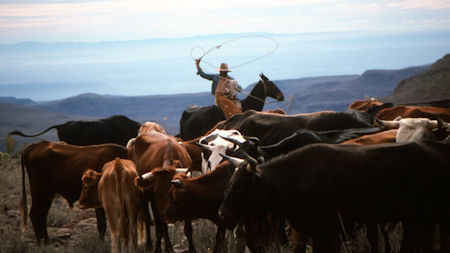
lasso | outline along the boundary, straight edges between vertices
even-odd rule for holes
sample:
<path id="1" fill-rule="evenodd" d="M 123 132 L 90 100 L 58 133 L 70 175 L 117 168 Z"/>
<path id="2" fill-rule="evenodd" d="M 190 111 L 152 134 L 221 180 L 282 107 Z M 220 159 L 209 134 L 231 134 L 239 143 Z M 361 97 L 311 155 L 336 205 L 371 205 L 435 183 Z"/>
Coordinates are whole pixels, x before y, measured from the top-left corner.
<path id="1" fill-rule="evenodd" d="M 249 35 L 245 36 L 241 36 L 233 39 L 231 39 L 209 49 L 209 50 L 205 51 L 202 47 L 198 45 L 193 47 L 190 52 L 190 55 L 193 60 L 197 60 L 193 57 L 192 53 L 195 49 L 199 49 L 203 52 L 202 56 L 197 59 L 201 59 L 202 59 L 210 53 L 215 50 L 219 50 L 222 46 L 235 41 L 246 38 L 258 37 L 263 38 L 268 40 L 272 40 L 275 44 L 274 48 L 272 50 L 265 54 L 256 58 L 238 65 L 231 66 L 229 67 L 235 69 L 254 62 L 268 56 L 273 53 L 278 49 L 279 45 L 278 41 L 273 38 L 267 36 L 259 35 Z M 219 66 L 216 66 L 204 60 L 201 61 L 205 63 L 213 68 L 217 68 Z"/>

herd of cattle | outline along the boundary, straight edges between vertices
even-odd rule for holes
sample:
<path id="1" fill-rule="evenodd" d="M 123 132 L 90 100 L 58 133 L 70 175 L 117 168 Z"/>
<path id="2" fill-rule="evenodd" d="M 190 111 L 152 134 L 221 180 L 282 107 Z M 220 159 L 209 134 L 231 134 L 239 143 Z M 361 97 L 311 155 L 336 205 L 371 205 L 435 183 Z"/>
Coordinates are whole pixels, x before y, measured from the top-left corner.
<path id="1" fill-rule="evenodd" d="M 29 145 L 22 151 L 22 198 L 20 202 L 22 217 L 22 231 L 26 231 L 27 213 L 25 170 L 28 175 L 32 203 L 29 214 L 37 243 L 48 243 L 47 216 L 54 197 L 58 194 L 67 200 L 71 208 L 76 201 L 83 208 L 96 208 L 98 234 L 103 240 L 108 222 L 111 235 L 111 252 L 119 252 L 124 249 L 134 252 L 138 251 L 138 234 L 145 235 L 145 249 L 161 252 L 163 238 L 165 251 L 173 252 L 166 223 L 183 221 L 190 252 L 196 252 L 192 236 L 192 219 L 209 219 L 217 225 L 217 231 L 214 252 L 221 252 L 226 230 L 237 229 L 251 252 L 266 252 L 287 244 L 292 252 L 304 252 L 309 242 L 314 252 L 339 252 L 355 224 L 365 224 L 372 252 L 378 252 L 378 225 L 402 221 L 403 229 L 401 252 L 432 252 L 435 226 L 439 225 L 441 252 L 450 252 L 447 240 L 450 227 L 450 147 L 449 133 L 450 108 L 383 104 L 375 100 L 352 102 L 347 112 L 324 111 L 315 113 L 288 115 L 270 112 L 246 111 L 219 122 L 207 132 L 187 141 L 167 134 L 161 126 L 153 122 L 139 124 L 123 116 L 116 116 L 96 122 L 70 122 L 47 129 L 57 128 L 60 142 L 43 141 Z M 148 202 L 152 210 L 156 238 L 153 246 L 150 234 L 152 221 Z M 389 243 L 385 243 L 384 252 L 391 252 Z M 28 136 L 18 131 L 9 134 Z"/>

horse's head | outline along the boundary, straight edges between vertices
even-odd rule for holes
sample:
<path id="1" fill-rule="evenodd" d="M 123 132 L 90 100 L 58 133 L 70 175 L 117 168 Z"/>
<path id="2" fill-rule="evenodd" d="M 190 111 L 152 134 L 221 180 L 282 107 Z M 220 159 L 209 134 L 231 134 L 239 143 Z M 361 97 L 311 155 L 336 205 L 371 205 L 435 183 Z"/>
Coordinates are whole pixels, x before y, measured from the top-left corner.
<path id="1" fill-rule="evenodd" d="M 269 97 L 271 97 L 279 101 L 283 101 L 284 100 L 284 96 L 280 89 L 271 81 L 262 73 L 260 75 L 261 81 L 264 85 L 266 95 Z"/>

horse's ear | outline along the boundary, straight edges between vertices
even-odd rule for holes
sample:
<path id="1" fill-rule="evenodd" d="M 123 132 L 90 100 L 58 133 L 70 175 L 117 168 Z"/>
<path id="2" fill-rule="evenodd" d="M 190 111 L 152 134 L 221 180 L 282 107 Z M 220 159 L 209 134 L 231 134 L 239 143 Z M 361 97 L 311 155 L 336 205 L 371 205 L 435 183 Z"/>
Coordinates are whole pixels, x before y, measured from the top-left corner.
<path id="1" fill-rule="evenodd" d="M 260 73 L 260 75 L 261 79 L 265 82 L 269 81 L 269 79 L 262 73 Z"/>

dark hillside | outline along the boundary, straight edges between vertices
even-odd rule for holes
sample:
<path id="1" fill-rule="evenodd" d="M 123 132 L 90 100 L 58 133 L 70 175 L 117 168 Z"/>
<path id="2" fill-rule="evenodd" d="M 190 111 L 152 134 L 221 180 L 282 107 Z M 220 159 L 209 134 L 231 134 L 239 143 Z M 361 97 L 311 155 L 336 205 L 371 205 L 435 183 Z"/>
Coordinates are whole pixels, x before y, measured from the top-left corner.
<path id="1" fill-rule="evenodd" d="M 450 99 L 450 54 L 447 54 L 429 67 L 426 71 L 401 81 L 395 89 L 392 96 L 385 98 L 384 101 L 406 104 L 409 103 L 426 103 L 435 101 L 448 100 Z"/>

